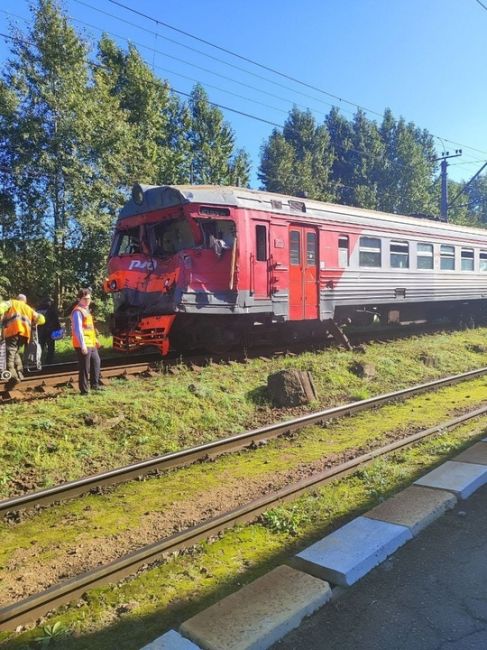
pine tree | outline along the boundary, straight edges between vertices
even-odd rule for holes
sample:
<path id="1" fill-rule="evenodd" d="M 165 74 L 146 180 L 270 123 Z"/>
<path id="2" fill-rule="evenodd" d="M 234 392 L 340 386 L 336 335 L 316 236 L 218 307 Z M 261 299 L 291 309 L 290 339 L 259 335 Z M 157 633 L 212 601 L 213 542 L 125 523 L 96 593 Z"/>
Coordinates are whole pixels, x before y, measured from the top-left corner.
<path id="1" fill-rule="evenodd" d="M 328 132 L 324 126 L 318 126 L 310 111 L 301 111 L 294 106 L 286 120 L 282 134 L 275 130 L 262 148 L 259 176 L 266 190 L 301 196 L 306 196 L 319 200 L 330 200 L 333 195 L 332 188 L 329 178 L 332 161 L 332 155 Z"/>
<path id="2" fill-rule="evenodd" d="M 235 152 L 235 136 L 229 124 L 225 122 L 221 111 L 209 103 L 208 97 L 202 86 L 198 84 L 193 88 L 189 101 L 189 109 L 191 117 L 191 127 L 189 133 L 189 140 L 192 152 L 191 178 L 194 184 L 228 184 L 235 183 L 237 171 L 239 182 L 243 187 L 249 184 L 249 164 L 248 157 L 242 152 Z"/>

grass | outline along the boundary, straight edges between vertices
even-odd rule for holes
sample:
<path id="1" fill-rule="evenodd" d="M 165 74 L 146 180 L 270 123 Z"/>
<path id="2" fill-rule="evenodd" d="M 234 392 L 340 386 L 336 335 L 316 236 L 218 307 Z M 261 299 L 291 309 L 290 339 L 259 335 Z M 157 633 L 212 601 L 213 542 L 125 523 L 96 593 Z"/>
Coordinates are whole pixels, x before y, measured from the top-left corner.
<path id="1" fill-rule="evenodd" d="M 267 374 L 286 367 L 312 371 L 319 399 L 310 408 L 319 408 L 366 397 L 483 365 L 487 363 L 486 328 L 450 334 L 418 337 L 389 343 L 367 345 L 365 354 L 330 350 L 264 361 L 258 358 L 245 364 L 212 365 L 195 372 L 183 366 L 177 367 L 174 373 L 146 380 L 114 381 L 107 391 L 85 399 L 72 390 L 58 397 L 29 403 L 6 405 L 0 409 L 0 498 L 30 486 L 44 487 L 157 454 L 162 454 L 205 442 L 279 419 L 285 419 L 303 411 L 276 411 L 265 399 Z M 366 362 L 374 364 L 378 373 L 371 379 L 358 378 L 350 369 L 352 362 Z M 428 356 L 428 366 L 420 359 Z"/>
<path id="2" fill-rule="evenodd" d="M 182 621 L 282 563 L 291 555 L 322 536 L 345 521 L 367 510 L 388 495 L 406 486 L 425 471 L 464 447 L 470 441 L 486 433 L 487 417 L 483 417 L 442 436 L 393 455 L 394 463 L 380 458 L 352 476 L 308 493 L 295 501 L 266 513 L 259 522 L 231 530 L 212 541 L 203 543 L 186 552 L 174 555 L 165 562 L 139 574 L 132 579 L 113 585 L 91 590 L 75 605 L 62 608 L 43 625 L 18 635 L 0 634 L 0 644 L 3 637 L 6 649 L 36 648 L 42 639 L 54 647 L 70 650 L 135 649 L 171 628 L 178 626 Z"/>
<path id="3" fill-rule="evenodd" d="M 311 370 L 318 390 L 317 408 L 394 389 L 487 364 L 486 329 L 367 345 L 365 354 L 332 350 L 281 359 L 207 367 L 196 373 L 181 366 L 174 375 L 115 384 L 105 393 L 86 400 L 69 393 L 51 400 L 3 407 L 0 411 L 0 484 L 6 495 L 14 479 L 43 481 L 45 485 L 129 460 L 183 447 L 298 413 L 277 412 L 266 402 L 263 388 L 268 373 L 286 367 Z M 45 624 L 18 635 L 0 634 L 6 648 L 36 648 L 41 644 L 69 650 L 116 648 L 122 650 L 139 647 L 234 590 L 285 561 L 288 556 L 405 485 L 485 431 L 487 418 L 480 418 L 438 438 L 393 455 L 394 463 L 381 459 L 347 479 L 322 488 L 265 514 L 260 522 L 230 531 L 213 541 L 206 542 L 124 582 L 90 591 L 77 605 L 60 609 Z M 43 563 L 97 526 L 101 544 L 113 533 L 136 527 L 145 510 L 162 510 L 175 501 L 188 501 L 222 483 L 284 476 L 292 468 L 388 438 L 389 433 L 429 427 L 457 409 L 477 406 L 485 397 L 486 379 L 481 379 L 370 412 L 334 422 L 325 427 L 308 427 L 295 441 L 277 440 L 253 452 L 223 457 L 210 466 L 198 465 L 155 479 L 120 486 L 112 493 L 99 497 L 92 496 L 48 510 L 16 526 L 0 525 L 0 566 L 6 562 L 17 547 L 25 547 L 34 539 L 41 539 L 39 559 Z M 378 374 L 371 380 L 360 379 L 348 370 L 353 361 L 374 363 Z M 86 425 L 87 406 L 97 422 Z"/>
<path id="4" fill-rule="evenodd" d="M 6 523 L 0 523 L 0 571 L 5 568 L 19 548 L 28 549 L 35 539 L 37 551 L 33 559 L 34 567 L 23 565 L 23 570 L 37 571 L 37 566 L 48 562 L 53 554 L 67 553 L 75 543 L 82 546 L 89 543 L 94 531 L 101 544 L 109 544 L 112 536 L 135 530 L 144 525 L 144 520 L 148 512 L 164 512 L 176 506 L 182 509 L 204 500 L 204 496 L 225 485 L 229 492 L 237 492 L 242 482 L 270 485 L 286 482 L 290 472 L 305 468 L 326 458 L 340 458 L 357 450 L 368 450 L 370 446 L 385 444 L 393 434 L 405 435 L 413 431 L 426 428 L 450 418 L 459 410 L 473 409 L 485 400 L 487 378 L 482 378 L 468 383 L 442 389 L 431 396 L 421 395 L 399 404 L 385 406 L 379 409 L 336 421 L 324 427 L 314 426 L 307 427 L 294 439 L 277 439 L 258 449 L 220 457 L 211 464 L 197 464 L 142 482 L 132 482 L 121 485 L 105 495 L 92 495 L 40 512 L 36 516 L 13 527 Z M 279 511 L 269 515 L 271 528 L 277 530 L 295 529 L 296 518 L 278 517 Z"/>

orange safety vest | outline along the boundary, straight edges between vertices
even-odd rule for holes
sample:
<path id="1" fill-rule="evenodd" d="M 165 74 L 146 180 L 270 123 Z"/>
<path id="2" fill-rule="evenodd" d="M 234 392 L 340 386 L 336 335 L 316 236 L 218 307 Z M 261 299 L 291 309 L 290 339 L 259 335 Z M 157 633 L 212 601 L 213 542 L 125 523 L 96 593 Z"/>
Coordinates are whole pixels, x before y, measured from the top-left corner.
<path id="1" fill-rule="evenodd" d="M 85 344 L 87 348 L 92 348 L 96 347 L 97 341 L 93 318 L 89 310 L 77 305 L 73 310 L 71 314 L 72 338 L 72 343 L 74 348 L 81 348 L 81 343 L 76 334 L 73 322 L 73 314 L 78 310 L 82 316 L 82 330 Z"/>
<path id="2" fill-rule="evenodd" d="M 6 339 L 17 335 L 20 335 L 30 340 L 32 325 L 39 319 L 39 315 L 28 305 L 22 301 L 16 300 L 11 300 L 11 306 L 4 315 L 3 320 L 3 324 L 4 328 L 3 332 Z"/>

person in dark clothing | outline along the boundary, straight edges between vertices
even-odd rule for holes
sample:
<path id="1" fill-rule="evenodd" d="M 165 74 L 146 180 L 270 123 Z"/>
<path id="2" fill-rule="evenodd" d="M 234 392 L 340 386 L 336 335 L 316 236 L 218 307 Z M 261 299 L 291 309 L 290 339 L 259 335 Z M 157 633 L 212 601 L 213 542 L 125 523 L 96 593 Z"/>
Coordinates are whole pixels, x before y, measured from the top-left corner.
<path id="1" fill-rule="evenodd" d="M 37 311 L 45 316 L 45 324 L 41 326 L 38 326 L 38 332 L 39 342 L 43 355 L 45 354 L 44 362 L 48 365 L 53 362 L 55 350 L 55 341 L 52 337 L 53 332 L 55 332 L 61 329 L 61 325 L 59 320 L 59 316 L 52 298 L 46 298 L 39 306 Z"/>

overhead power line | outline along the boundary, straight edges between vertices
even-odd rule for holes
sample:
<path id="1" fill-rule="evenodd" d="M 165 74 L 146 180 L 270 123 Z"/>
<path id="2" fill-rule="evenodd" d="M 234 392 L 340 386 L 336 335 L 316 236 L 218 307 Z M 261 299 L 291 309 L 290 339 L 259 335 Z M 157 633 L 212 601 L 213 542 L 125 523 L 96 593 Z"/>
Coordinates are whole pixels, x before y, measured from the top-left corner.
<path id="1" fill-rule="evenodd" d="M 74 21 L 97 31 L 104 32 L 116 38 L 153 52 L 221 78 L 277 99 L 326 116 L 327 113 L 297 103 L 289 98 L 283 97 L 222 74 L 154 48 L 138 42 L 121 35 L 114 33 L 71 16 L 68 17 Z M 169 38 L 161 34 L 132 23 L 110 13 L 99 9 L 82 0 L 74 0 L 75 2 L 105 15 L 116 19 L 122 22 L 138 28 L 157 37 L 158 36 L 203 55 L 218 61 L 269 82 L 312 99 L 316 99 L 309 95 L 293 89 L 246 70 L 217 58 L 191 47 Z M 205 82 L 205 85 L 225 93 L 265 107 L 274 110 L 281 112 L 287 112 L 282 109 L 264 103 L 212 85 Z M 163 25 L 187 35 L 189 35 L 202 42 L 212 45 L 211 43 L 205 40 L 174 27 L 170 26 L 166 23 L 157 19 L 149 17 L 126 6 L 121 3 L 110 0 L 114 4 L 119 5 L 156 23 Z M 155 67 L 167 73 L 201 83 L 200 81 L 187 77 L 187 76 L 160 66 L 151 66 L 148 62 L 144 62 L 150 67 Z M 487 153 L 473 148 L 468 145 L 461 144 L 446 138 L 442 138 L 431 133 L 432 136 L 441 140 L 443 145 L 443 140 L 455 144 L 459 144 L 464 147 L 480 153 Z M 216 48 L 232 54 L 237 57 L 242 58 L 257 65 L 265 66 L 225 49 L 215 45 Z M 27 23 L 30 22 L 25 18 L 4 10 L 0 9 L 0 12 L 13 17 L 18 18 Z M 365 111 L 380 115 L 380 114 L 354 103 L 345 100 L 341 100 Z M 269 120 L 255 116 L 254 118 L 282 129 L 282 125 L 277 125 Z M 249 115 L 236 109 L 226 108 L 227 110 L 239 113 L 243 115 Z M 322 92 L 327 94 L 327 90 Z M 366 155 L 364 151 L 361 155 Z"/>
<path id="2" fill-rule="evenodd" d="M 284 129 L 284 125 L 272 121 L 219 103 L 207 100 L 210 105 L 269 125 L 273 126 L 279 129 Z M 330 145 L 332 149 L 340 151 L 344 153 L 354 153 L 365 158 L 375 158 L 374 154 L 367 151 L 346 147 L 334 143 Z M 22 43 L 24 45 L 29 44 L 35 46 L 35 43 L 23 38 L 11 36 L 1 32 L 0 35 L 8 39 Z M 388 160 L 387 163 L 394 167 L 408 169 L 409 165 L 400 162 L 396 160 Z M 111 69 L 102 64 L 98 64 L 94 62 L 89 62 L 89 65 L 96 69 L 107 71 Z M 192 94 L 181 91 L 171 86 L 170 91 L 189 98 Z M 142 80 L 143 85 L 152 85 L 160 87 L 161 81 Z M 142 61 L 148 66 L 150 65 L 142 58 Z"/>
<path id="3" fill-rule="evenodd" d="M 476 0 L 476 1 L 483 9 L 487 11 L 487 6 L 483 4 L 480 0 Z"/>
<path id="4" fill-rule="evenodd" d="M 153 31 L 124 19 L 114 14 L 101 9 L 81 0 L 72 0 L 75 2 L 92 10 L 141 30 L 154 36 L 159 37 L 171 43 L 175 44 L 212 60 L 239 71 L 289 91 L 319 102 L 325 103 L 330 106 L 335 105 L 329 102 L 323 102 L 323 100 L 273 80 L 236 65 L 218 57 L 213 56 L 202 50 L 194 48 L 186 44 L 166 36 L 159 31 Z M 248 87 L 252 88 L 261 92 L 267 92 L 254 87 L 244 83 Z M 241 83 L 232 78 L 224 77 L 225 79 L 239 83 Z M 293 103 L 295 101 L 285 98 L 279 98 Z M 79 19 L 71 18 L 82 23 Z M 218 74 L 212 71 L 208 71 L 213 74 Z M 103 31 L 100 27 L 96 29 Z M 189 65 L 195 65 L 190 63 L 186 62 Z M 141 45 L 143 48 L 148 46 Z M 270 95 L 278 98 L 276 95 Z M 164 55 L 164 53 L 158 52 Z"/>
<path id="5" fill-rule="evenodd" d="M 314 90 L 337 100 L 355 107 L 364 111 L 378 116 L 383 118 L 383 114 L 351 101 L 338 96 L 323 89 L 303 81 L 274 68 L 247 57 L 186 31 L 176 27 L 166 22 L 137 10 L 117 0 L 109 0 L 109 2 L 145 19 L 172 30 L 219 50 L 287 79 L 296 83 Z M 467 148 L 482 154 L 487 154 L 487 151 L 477 149 L 470 146 L 431 133 L 432 136 L 438 139 Z M 477 0 L 481 5 L 480 0 Z"/>
<path id="6" fill-rule="evenodd" d="M 237 53 L 183 30 L 169 24 L 132 8 L 116 0 L 109 0 L 111 3 L 142 17 L 155 23 L 182 34 L 216 49 L 266 70 L 286 79 L 325 95 L 339 101 L 364 110 L 382 117 L 383 115 L 371 109 L 362 107 L 355 103 L 345 99 L 306 82 L 261 63 Z"/>
<path id="7" fill-rule="evenodd" d="M 300 104 L 289 98 L 284 97 L 256 87 L 231 77 L 227 76 L 181 58 L 162 51 L 111 31 L 106 30 L 87 22 L 69 15 L 70 19 L 79 24 L 106 34 L 154 53 L 156 53 L 198 70 L 208 73 L 220 78 L 279 100 L 308 110 L 310 107 Z M 274 110 L 281 111 L 281 109 L 267 105 L 247 97 L 243 98 L 253 103 L 258 103 Z M 185 77 L 185 75 L 159 66 L 153 66 L 180 77 Z M 21 19 L 28 23 L 28 20 L 10 12 L 0 9 L 1 12 L 13 17 Z M 236 95 L 232 91 L 218 88 L 216 89 L 231 95 Z M 328 114 L 317 109 L 312 109 L 314 113 L 319 113 L 325 116 Z M 201 83 L 198 79 L 194 81 Z M 156 34 L 154 31 L 149 33 Z M 210 84 L 204 84 L 210 87 Z"/>

